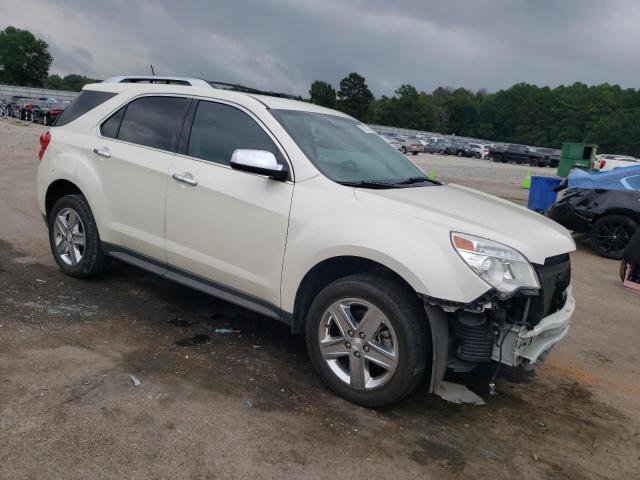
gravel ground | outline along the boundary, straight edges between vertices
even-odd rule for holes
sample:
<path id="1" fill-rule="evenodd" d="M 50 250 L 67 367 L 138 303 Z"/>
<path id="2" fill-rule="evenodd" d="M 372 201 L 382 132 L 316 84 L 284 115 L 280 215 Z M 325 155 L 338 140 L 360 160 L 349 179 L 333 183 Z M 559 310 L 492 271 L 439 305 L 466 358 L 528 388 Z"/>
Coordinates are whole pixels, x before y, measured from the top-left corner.
<path id="1" fill-rule="evenodd" d="M 0 468 L 0 479 L 173 478 L 177 479 L 312 478 L 362 477 L 420 479 L 640 479 L 640 376 L 638 370 L 640 335 L 637 327 L 640 297 L 620 288 L 616 263 L 595 256 L 579 242 L 573 257 L 573 283 L 578 306 L 570 334 L 535 372 L 527 375 L 505 368 L 498 380 L 498 397 L 488 397 L 486 386 L 491 371 L 483 372 L 470 383 L 488 404 L 482 407 L 452 405 L 421 391 L 400 404 L 381 410 L 364 409 L 339 399 L 326 390 L 312 373 L 302 337 L 291 335 L 285 326 L 118 263 L 104 276 L 87 282 L 66 277 L 53 264 L 34 194 L 37 140 L 44 127 L 0 118 Z M 517 185 L 528 168 L 476 160 L 420 155 L 414 159 L 421 167 L 436 170 L 440 178 L 466 184 L 502 194 L 523 196 Z M 214 333 L 218 327 L 233 327 L 242 333 L 223 335 Z M 135 388 L 128 375 L 135 374 L 143 383 Z"/>
<path id="2" fill-rule="evenodd" d="M 413 161 L 426 172 L 434 172 L 437 179 L 446 183 L 455 183 L 482 190 L 486 192 L 506 198 L 521 204 L 526 204 L 528 196 L 528 190 L 523 189 L 521 185 L 528 172 L 533 176 L 555 176 L 557 170 L 547 167 L 530 167 L 529 165 L 508 163 L 504 164 L 497 164 L 490 160 L 430 154 L 407 155 Z"/>

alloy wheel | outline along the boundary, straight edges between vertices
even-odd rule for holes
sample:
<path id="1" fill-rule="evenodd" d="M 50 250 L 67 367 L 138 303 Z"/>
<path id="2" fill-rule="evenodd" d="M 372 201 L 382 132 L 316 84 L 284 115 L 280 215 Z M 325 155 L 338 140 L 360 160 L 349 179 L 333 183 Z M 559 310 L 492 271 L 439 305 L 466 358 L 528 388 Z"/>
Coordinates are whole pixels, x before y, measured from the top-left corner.
<path id="1" fill-rule="evenodd" d="M 615 256 L 621 254 L 627 245 L 634 233 L 634 227 L 622 219 L 616 218 L 609 219 L 611 220 L 601 222 L 595 236 L 595 244 L 603 251 L 610 255 Z"/>
<path id="2" fill-rule="evenodd" d="M 399 355 L 397 336 L 390 321 L 379 308 L 367 301 L 356 298 L 343 298 L 331 304 L 324 312 L 318 331 L 318 339 L 321 355 L 332 372 L 343 382 L 358 390 L 368 390 L 380 387 L 390 380 L 397 368 Z"/>
<path id="3" fill-rule="evenodd" d="M 72 266 L 78 265 L 84 256 L 85 248 L 85 229 L 82 221 L 76 211 L 70 208 L 64 208 L 57 215 L 54 225 L 54 239 L 56 252 L 62 261 L 66 264 Z"/>

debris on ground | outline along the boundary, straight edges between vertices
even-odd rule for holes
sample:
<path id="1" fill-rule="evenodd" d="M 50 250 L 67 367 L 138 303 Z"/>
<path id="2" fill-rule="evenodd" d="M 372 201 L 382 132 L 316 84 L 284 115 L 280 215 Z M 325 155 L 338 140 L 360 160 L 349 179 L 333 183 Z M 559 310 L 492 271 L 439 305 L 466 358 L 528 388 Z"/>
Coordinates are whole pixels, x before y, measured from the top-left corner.
<path id="1" fill-rule="evenodd" d="M 205 343 L 210 340 L 210 336 L 205 334 L 197 334 L 191 337 L 187 337 L 176 341 L 174 345 L 181 347 L 186 347 L 195 346 L 199 344 Z"/>
<path id="2" fill-rule="evenodd" d="M 250 400 L 246 400 L 245 403 L 246 406 L 249 407 L 253 407 L 253 403 Z"/>
<path id="3" fill-rule="evenodd" d="M 176 318 L 171 319 L 167 322 L 181 328 L 186 328 L 192 325 L 189 322 L 185 320 L 180 317 L 176 317 Z"/>
<path id="4" fill-rule="evenodd" d="M 237 333 L 241 333 L 241 331 L 233 328 L 223 327 L 219 328 L 216 328 L 214 331 L 215 333 L 220 334 L 226 334 Z"/>
<path id="5" fill-rule="evenodd" d="M 130 374 L 129 377 L 135 388 L 135 386 L 137 386 L 141 385 L 141 381 L 138 378 L 138 377 L 132 374 Z"/>

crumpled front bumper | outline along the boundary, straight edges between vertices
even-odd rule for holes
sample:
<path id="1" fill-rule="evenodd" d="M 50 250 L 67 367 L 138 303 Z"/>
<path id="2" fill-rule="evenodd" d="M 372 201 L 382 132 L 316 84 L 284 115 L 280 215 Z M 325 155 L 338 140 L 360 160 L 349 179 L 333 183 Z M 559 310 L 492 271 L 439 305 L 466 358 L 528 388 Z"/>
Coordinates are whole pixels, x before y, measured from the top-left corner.
<path id="1" fill-rule="evenodd" d="M 564 338 L 568 332 L 570 325 L 570 320 L 575 310 L 575 300 L 572 293 L 572 286 L 566 288 L 566 300 L 564 306 L 559 310 L 543 319 L 532 329 L 525 326 L 512 326 L 501 340 L 502 346 L 493 344 L 492 359 L 510 366 L 517 366 L 521 364 L 532 365 L 539 361 L 543 361 L 554 345 Z"/>

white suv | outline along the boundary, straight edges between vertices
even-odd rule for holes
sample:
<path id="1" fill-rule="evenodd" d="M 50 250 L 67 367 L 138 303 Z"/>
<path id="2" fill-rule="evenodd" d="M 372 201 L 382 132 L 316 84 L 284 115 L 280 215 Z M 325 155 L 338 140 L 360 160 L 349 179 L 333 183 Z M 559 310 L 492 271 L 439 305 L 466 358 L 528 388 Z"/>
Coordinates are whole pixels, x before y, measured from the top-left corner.
<path id="1" fill-rule="evenodd" d="M 102 272 L 112 257 L 284 322 L 296 333 L 304 333 L 312 363 L 321 379 L 338 394 L 361 405 L 376 407 L 400 400 L 421 385 L 446 398 L 451 386 L 442 379 L 448 369 L 469 370 L 482 363 L 530 366 L 542 358 L 567 333 L 574 308 L 568 253 L 576 247 L 567 230 L 548 219 L 509 202 L 464 187 L 431 181 L 409 160 L 362 123 L 342 113 L 295 100 L 187 83 L 160 85 L 135 83 L 89 84 L 42 138 L 37 182 L 39 206 L 49 228 L 50 245 L 57 264 L 68 275 L 85 278 Z"/>

